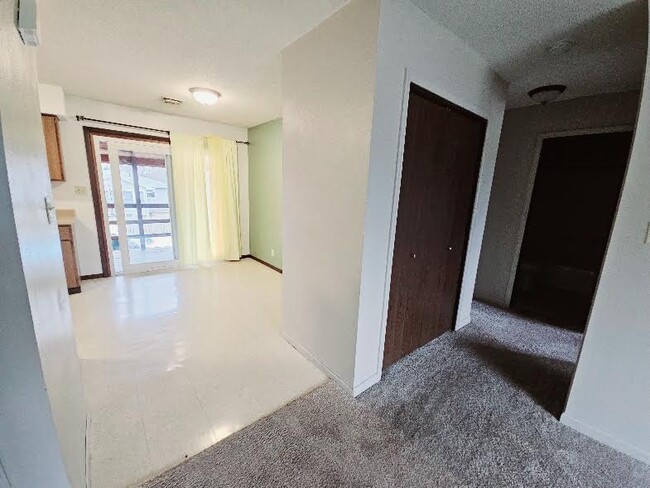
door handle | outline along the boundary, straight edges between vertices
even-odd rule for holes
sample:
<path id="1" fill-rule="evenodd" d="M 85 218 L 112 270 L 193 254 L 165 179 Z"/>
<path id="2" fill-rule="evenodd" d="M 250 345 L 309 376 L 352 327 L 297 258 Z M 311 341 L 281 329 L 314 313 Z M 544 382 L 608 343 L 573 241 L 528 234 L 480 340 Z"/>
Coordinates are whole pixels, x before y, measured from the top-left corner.
<path id="1" fill-rule="evenodd" d="M 52 224 L 52 211 L 55 210 L 55 206 L 50 203 L 48 199 L 48 197 L 44 197 L 44 205 L 46 213 L 48 224 Z"/>
<path id="2" fill-rule="evenodd" d="M 416 258 L 416 253 L 412 253 L 411 256 L 411 258 Z"/>

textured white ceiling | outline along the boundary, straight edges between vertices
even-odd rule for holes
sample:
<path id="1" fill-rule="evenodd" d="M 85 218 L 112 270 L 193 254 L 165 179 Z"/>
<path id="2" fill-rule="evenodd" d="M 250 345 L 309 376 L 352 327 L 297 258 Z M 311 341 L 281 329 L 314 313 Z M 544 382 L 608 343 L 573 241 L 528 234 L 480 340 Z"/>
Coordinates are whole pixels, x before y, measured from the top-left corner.
<path id="1" fill-rule="evenodd" d="M 39 10 L 42 42 L 38 50 L 39 81 L 62 86 L 66 93 L 151 110 L 248 127 L 281 116 L 280 52 L 286 46 L 310 30 L 344 4 L 346 0 L 48 0 L 39 2 Z M 193 86 L 203 86 L 219 90 L 224 96 L 214 107 L 204 107 L 193 101 L 187 90 Z M 182 106 L 174 107 L 160 103 L 160 96 L 179 98 L 185 102 Z"/>
<path id="2" fill-rule="evenodd" d="M 412 0 L 428 15 L 447 27 L 476 50 L 507 80 L 511 82 L 508 106 L 515 107 L 534 103 L 525 95 L 530 89 L 547 84 L 564 84 L 568 86 L 563 98 L 567 98 L 640 88 L 645 60 L 647 19 L 646 2 L 642 0 Z M 577 44 L 569 53 L 555 56 L 547 51 L 548 46 L 562 39 L 573 39 Z"/>
<path id="3" fill-rule="evenodd" d="M 110 0 L 48 0 L 39 3 L 42 40 L 38 55 L 40 81 L 60 85 L 67 93 L 115 103 L 247 127 L 278 117 L 281 113 L 280 53 L 283 48 L 314 27 L 343 5 L 348 0 Z M 558 83 L 569 85 L 563 98 L 639 88 L 645 60 L 647 18 L 644 0 L 413 0 L 424 12 L 450 29 L 482 55 L 511 84 L 508 106 L 513 107 L 532 103 L 526 95 L 527 91 L 539 85 Z M 190 86 L 206 86 L 222 92 L 223 98 L 214 107 L 203 107 L 194 102 L 187 91 Z M 555 41 L 568 38 L 576 41 L 575 49 L 564 55 L 552 55 L 545 49 Z M 160 96 L 179 98 L 186 103 L 179 107 L 163 105 Z"/>

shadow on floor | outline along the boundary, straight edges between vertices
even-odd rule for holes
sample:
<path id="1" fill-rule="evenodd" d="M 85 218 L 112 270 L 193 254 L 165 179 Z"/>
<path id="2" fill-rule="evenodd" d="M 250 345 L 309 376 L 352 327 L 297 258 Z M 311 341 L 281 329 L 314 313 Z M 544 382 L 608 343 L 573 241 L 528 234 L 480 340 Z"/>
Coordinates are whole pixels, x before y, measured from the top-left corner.
<path id="1" fill-rule="evenodd" d="M 590 310 L 592 305 L 593 297 L 563 291 L 549 290 L 543 291 L 537 290 L 533 293 L 519 292 L 512 300 L 512 308 L 509 312 L 514 311 L 523 317 L 542 321 L 573 332 L 584 333 Z"/>
<path id="2" fill-rule="evenodd" d="M 470 349 L 484 361 L 496 372 L 513 384 L 521 388 L 538 404 L 558 419 L 564 408 L 568 394 L 575 363 L 554 358 L 542 357 L 516 351 L 500 346 L 483 343 L 477 343 L 471 342 L 463 346 Z"/>

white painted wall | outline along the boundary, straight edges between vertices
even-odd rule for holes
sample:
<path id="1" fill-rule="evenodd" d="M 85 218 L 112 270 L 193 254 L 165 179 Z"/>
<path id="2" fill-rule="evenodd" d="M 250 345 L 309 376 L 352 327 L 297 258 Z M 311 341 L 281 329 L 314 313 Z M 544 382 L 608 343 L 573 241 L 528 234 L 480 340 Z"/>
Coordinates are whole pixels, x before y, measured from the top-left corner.
<path id="1" fill-rule="evenodd" d="M 81 276 L 101 273 L 101 261 L 92 199 L 83 131 L 84 126 L 122 130 L 117 126 L 105 125 L 86 121 L 78 122 L 75 118 L 76 114 L 92 118 L 186 133 L 215 135 L 228 139 L 247 141 L 247 129 L 213 122 L 209 122 L 170 115 L 91 100 L 73 96 L 66 96 L 66 109 L 68 118 L 60 122 L 61 143 L 63 148 L 64 168 L 66 181 L 61 183 L 53 182 L 53 192 L 57 208 L 73 209 L 78 213 L 75 228 L 76 248 Z M 240 192 L 240 212 L 242 239 L 242 254 L 249 254 L 248 176 L 248 150 L 246 145 L 238 145 Z M 86 191 L 85 195 L 75 195 L 75 187 L 83 187 Z M 123 128 L 128 132 L 157 134 L 128 128 Z"/>
<path id="2" fill-rule="evenodd" d="M 457 328 L 469 323 L 471 303 L 506 97 L 507 85 L 488 65 L 481 57 L 451 32 L 430 18 L 408 0 L 382 0 L 379 34 L 379 41 L 366 214 L 364 228 L 363 259 L 354 380 L 354 393 L 360 393 L 381 378 L 390 271 L 392 264 L 392 240 L 394 233 L 394 203 L 399 183 L 396 175 L 401 165 L 405 115 L 405 84 L 411 80 L 439 95 L 488 119 L 488 124 L 461 292 Z"/>
<path id="3" fill-rule="evenodd" d="M 0 292 L 0 472 L 0 486 L 25 487 L 82 488 L 85 484 L 85 451 L 84 440 L 86 420 L 78 359 L 76 353 L 59 239 L 56 222 L 48 224 L 44 208 L 44 197 L 51 196 L 51 190 L 39 106 L 35 49 L 23 46 L 14 24 L 17 1 L 0 2 L 0 121 Z"/>
<path id="4" fill-rule="evenodd" d="M 579 359 L 562 422 L 600 441 L 650 464 L 650 299 L 650 245 L 644 242 L 650 218 L 650 63 L 648 61 L 632 151 L 619 206 Z"/>
<path id="5" fill-rule="evenodd" d="M 475 292 L 477 298 L 502 306 L 508 306 L 526 220 L 535 174 L 535 160 L 537 155 L 539 138 L 544 134 L 555 132 L 626 126 L 633 126 L 637 116 L 639 92 L 624 92 L 584 97 L 550 104 L 545 106 L 541 105 L 506 111 L 498 154 Z"/>
<path id="6" fill-rule="evenodd" d="M 288 340 L 347 388 L 352 389 L 361 264 L 361 259 L 375 74 L 379 0 L 354 0 L 309 33 L 283 50 L 283 315 L 282 330 Z"/>
<path id="7" fill-rule="evenodd" d="M 41 113 L 63 116 L 66 116 L 65 101 L 65 96 L 62 88 L 59 86 L 49 84 L 39 83 L 38 88 L 40 107 Z"/>

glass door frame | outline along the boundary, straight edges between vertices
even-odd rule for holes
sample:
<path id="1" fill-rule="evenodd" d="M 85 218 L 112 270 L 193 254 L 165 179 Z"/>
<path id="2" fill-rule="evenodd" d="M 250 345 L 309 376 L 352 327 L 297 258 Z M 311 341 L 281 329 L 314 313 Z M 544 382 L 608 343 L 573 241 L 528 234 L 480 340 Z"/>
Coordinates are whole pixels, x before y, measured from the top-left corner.
<path id="1" fill-rule="evenodd" d="M 92 141 L 94 152 L 96 156 L 96 164 L 104 225 L 104 234 L 108 248 L 108 258 L 112 275 L 139 273 L 179 267 L 177 239 L 177 230 L 175 216 L 171 158 L 171 148 L 168 142 L 158 141 L 149 141 L 130 137 L 108 136 L 93 134 Z M 119 151 L 133 152 L 135 149 L 146 153 L 164 156 L 167 173 L 171 235 L 174 255 L 174 259 L 171 260 L 133 264 L 130 262 L 128 242 L 128 231 L 120 169 Z M 111 221 L 105 191 L 100 153 L 108 151 L 114 197 L 114 205 L 118 229 L 118 238 L 122 265 L 122 269 L 119 273 L 115 268 L 114 257 L 112 250 L 112 238 L 110 230 Z M 104 141 L 108 142 L 108 150 L 100 149 L 99 143 Z"/>

